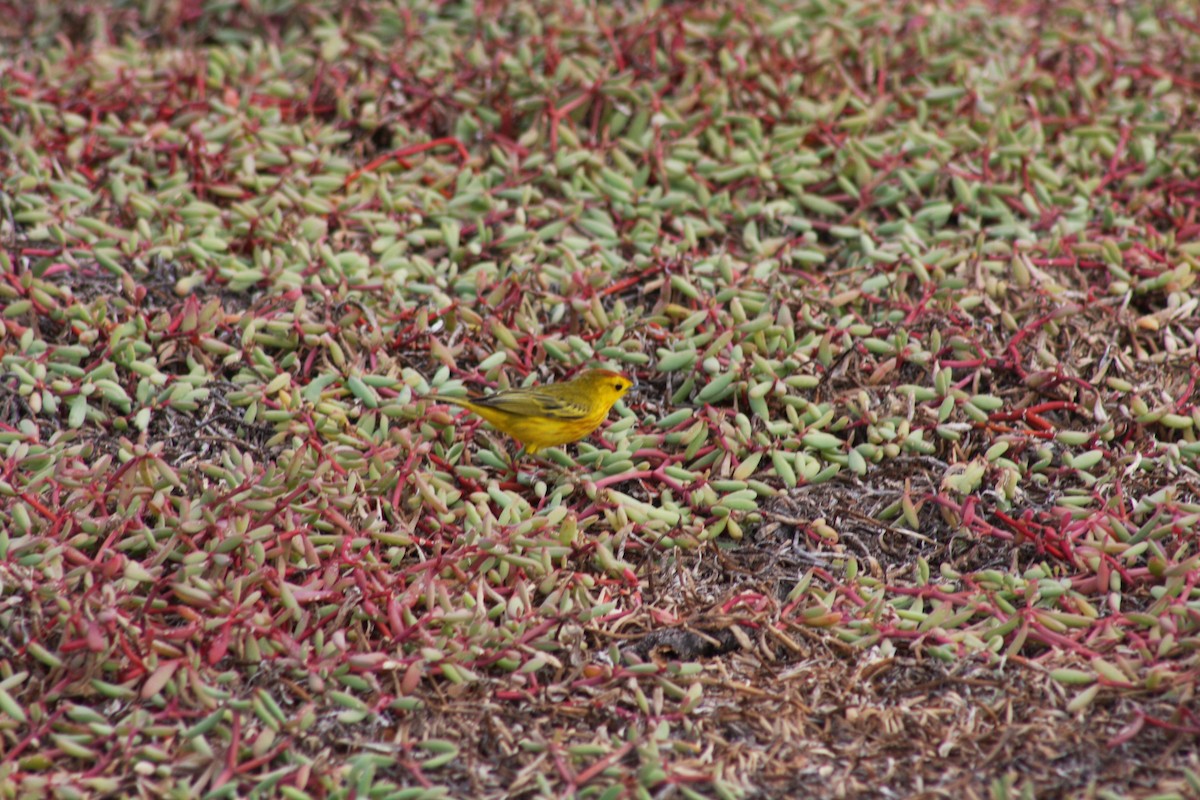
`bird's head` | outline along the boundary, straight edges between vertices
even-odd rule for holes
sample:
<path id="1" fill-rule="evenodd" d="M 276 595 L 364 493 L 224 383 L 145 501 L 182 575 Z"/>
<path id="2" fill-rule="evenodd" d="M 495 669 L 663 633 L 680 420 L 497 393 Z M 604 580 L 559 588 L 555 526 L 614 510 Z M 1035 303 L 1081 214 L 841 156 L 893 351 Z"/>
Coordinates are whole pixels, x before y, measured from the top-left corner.
<path id="1" fill-rule="evenodd" d="M 605 369 L 593 369 L 583 373 L 575 379 L 590 395 L 602 399 L 610 406 L 632 390 L 637 391 L 637 380 L 617 372 Z"/>

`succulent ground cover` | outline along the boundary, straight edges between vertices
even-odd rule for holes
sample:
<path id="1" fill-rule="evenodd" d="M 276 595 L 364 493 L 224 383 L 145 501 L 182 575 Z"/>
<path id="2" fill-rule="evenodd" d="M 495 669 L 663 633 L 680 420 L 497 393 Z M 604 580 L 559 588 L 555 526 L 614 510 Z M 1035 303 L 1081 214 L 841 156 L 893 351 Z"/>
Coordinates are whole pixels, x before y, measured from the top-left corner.
<path id="1" fill-rule="evenodd" d="M 250 1 L 5 4 L 0 43 L 0 792 L 6 797 L 856 797 L 1184 797 L 1199 794 L 1197 674 L 1200 641 L 1197 309 L 1200 250 L 1200 19 L 1192 2 L 681 2 L 625 4 Z M 644 388 L 596 436 L 510 468 L 512 444 L 470 416 L 421 397 L 555 380 L 587 364 L 634 373 Z"/>

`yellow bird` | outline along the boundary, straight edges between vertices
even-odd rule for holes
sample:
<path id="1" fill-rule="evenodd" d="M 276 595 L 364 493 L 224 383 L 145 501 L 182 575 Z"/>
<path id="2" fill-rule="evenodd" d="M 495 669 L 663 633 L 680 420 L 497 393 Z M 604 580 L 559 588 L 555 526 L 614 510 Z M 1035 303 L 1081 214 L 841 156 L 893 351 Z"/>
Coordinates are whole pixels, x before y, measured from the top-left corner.
<path id="1" fill-rule="evenodd" d="M 636 380 L 608 369 L 591 369 L 568 381 L 533 387 L 508 389 L 489 396 L 466 399 L 438 396 L 430 399 L 466 408 L 524 445 L 526 452 L 531 455 L 544 448 L 558 446 L 583 439 L 600 425 L 616 402 L 637 386 Z"/>

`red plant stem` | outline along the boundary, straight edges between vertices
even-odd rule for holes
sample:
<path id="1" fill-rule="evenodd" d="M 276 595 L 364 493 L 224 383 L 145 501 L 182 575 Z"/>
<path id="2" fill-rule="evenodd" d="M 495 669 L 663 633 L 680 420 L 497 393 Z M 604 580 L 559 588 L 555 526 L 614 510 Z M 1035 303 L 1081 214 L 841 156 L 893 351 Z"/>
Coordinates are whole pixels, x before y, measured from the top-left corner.
<path id="1" fill-rule="evenodd" d="M 293 737 L 288 736 L 270 751 L 256 758 L 252 759 L 237 766 L 235 770 L 235 774 L 244 774 L 258 767 L 271 762 L 287 749 L 292 746 Z"/>
<path id="2" fill-rule="evenodd" d="M 611 475 L 596 481 L 594 485 L 597 489 L 628 481 L 646 479 L 654 479 L 666 485 L 680 494 L 684 494 L 688 491 L 679 483 L 665 474 L 661 466 L 653 470 L 649 470 Z"/>
<path id="3" fill-rule="evenodd" d="M 32 742 L 46 735 L 52 728 L 53 724 L 65 714 L 68 706 L 64 704 L 43 720 L 41 725 L 31 731 L 11 750 L 4 754 L 4 763 L 13 763 L 23 750 Z"/>
<path id="4" fill-rule="evenodd" d="M 576 776 L 576 784 L 585 784 L 601 772 L 607 769 L 626 755 L 635 746 L 635 742 L 626 742 L 623 746 L 616 751 L 605 756 L 586 769 L 580 772 Z"/>
<path id="5" fill-rule="evenodd" d="M 391 160 L 400 160 L 407 156 L 427 151 L 442 146 L 453 146 L 457 151 L 462 162 L 469 161 L 469 154 L 462 142 L 455 137 L 444 137 L 428 142 L 420 143 L 397 149 L 374 159 L 364 166 L 349 175 L 344 182 L 343 186 L 348 186 L 364 173 L 374 171 L 384 164 Z"/>

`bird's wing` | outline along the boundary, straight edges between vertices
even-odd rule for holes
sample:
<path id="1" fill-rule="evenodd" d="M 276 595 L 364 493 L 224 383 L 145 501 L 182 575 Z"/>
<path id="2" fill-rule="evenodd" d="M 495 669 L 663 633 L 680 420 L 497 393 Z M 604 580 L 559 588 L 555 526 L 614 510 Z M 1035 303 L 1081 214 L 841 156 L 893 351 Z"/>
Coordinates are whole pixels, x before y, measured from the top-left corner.
<path id="1" fill-rule="evenodd" d="M 576 403 L 550 393 L 536 390 L 514 389 L 474 400 L 477 404 L 512 414 L 528 416 L 533 415 L 543 415 L 564 420 L 581 419 L 587 416 L 587 409 Z"/>

